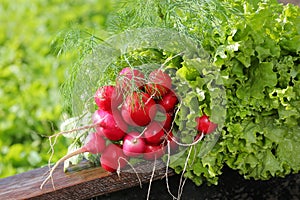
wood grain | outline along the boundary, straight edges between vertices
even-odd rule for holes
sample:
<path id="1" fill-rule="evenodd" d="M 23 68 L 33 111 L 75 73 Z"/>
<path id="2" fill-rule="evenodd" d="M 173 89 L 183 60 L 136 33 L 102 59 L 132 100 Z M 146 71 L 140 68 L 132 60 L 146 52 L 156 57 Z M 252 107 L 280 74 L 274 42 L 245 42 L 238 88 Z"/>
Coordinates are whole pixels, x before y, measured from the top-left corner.
<path id="1" fill-rule="evenodd" d="M 54 190 L 51 181 L 47 183 L 42 190 L 39 188 L 48 170 L 48 167 L 46 167 L 30 171 L 0 180 L 0 199 L 43 199 L 86 199 L 139 185 L 139 181 L 132 169 L 128 168 L 122 170 L 119 177 L 116 173 L 109 173 L 105 171 L 100 167 L 90 168 L 76 172 L 64 173 L 61 165 L 55 172 L 53 176 L 56 190 Z M 153 166 L 153 162 L 143 162 L 135 167 L 143 184 L 150 181 Z M 154 174 L 153 180 L 162 179 L 165 175 L 166 168 L 161 160 L 156 163 L 156 170 Z M 173 174 L 173 170 L 168 170 L 168 174 L 169 176 Z"/>

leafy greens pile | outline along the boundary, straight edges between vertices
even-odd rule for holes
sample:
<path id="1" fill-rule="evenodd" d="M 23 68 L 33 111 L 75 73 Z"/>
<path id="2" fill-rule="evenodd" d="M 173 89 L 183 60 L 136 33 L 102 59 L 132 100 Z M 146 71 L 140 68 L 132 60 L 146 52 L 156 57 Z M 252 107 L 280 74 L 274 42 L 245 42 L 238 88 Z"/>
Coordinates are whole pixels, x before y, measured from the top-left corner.
<path id="1" fill-rule="evenodd" d="M 198 70 L 193 70 L 193 64 L 198 61 L 190 58 L 179 60 L 181 68 L 176 70 L 176 77 L 185 81 L 190 90 L 182 100 L 183 104 L 176 120 L 179 130 L 183 123 L 197 115 L 204 109 L 211 115 L 213 122 L 224 122 L 218 133 L 205 138 L 205 140 L 192 147 L 192 151 L 181 151 L 177 154 L 171 156 L 170 165 L 177 173 L 182 172 L 189 152 L 189 159 L 185 175 L 199 185 L 206 181 L 210 184 L 217 184 L 218 178 L 224 165 L 236 170 L 246 178 L 265 179 L 276 176 L 284 176 L 290 173 L 297 173 L 300 169 L 300 47 L 300 10 L 298 6 L 278 4 L 276 0 L 256 0 L 252 1 L 240 0 L 228 0 L 224 1 L 212 0 L 183 0 L 179 1 L 159 0 L 128 2 L 109 18 L 110 24 L 108 30 L 114 33 L 120 33 L 130 29 L 151 27 L 164 28 L 175 30 L 190 37 L 209 54 L 214 67 L 211 72 L 219 72 L 212 77 L 213 81 L 208 82 L 209 75 L 204 77 L 200 75 Z M 209 91 L 209 98 L 201 99 L 201 105 L 195 107 L 193 101 L 200 98 L 199 91 Z M 205 145 L 211 145 L 204 154 Z M 219 100 L 220 106 L 211 102 Z M 183 132 L 182 137 L 183 142 L 187 135 Z M 201 73 L 208 69 L 202 68 Z M 219 137 L 216 144 L 215 137 Z"/>
<path id="2" fill-rule="evenodd" d="M 241 0 L 235 1 L 231 0 L 223 1 L 148 1 L 148 5 L 143 5 L 139 0 L 135 7 L 127 6 L 111 20 L 119 25 L 115 31 L 121 31 L 130 28 L 155 25 L 165 27 L 173 28 L 180 32 L 186 33 L 197 40 L 211 55 L 213 64 L 219 68 L 222 77 L 227 99 L 226 108 L 226 120 L 219 140 L 212 150 L 201 158 L 199 152 L 201 144 L 197 145 L 191 156 L 190 164 L 185 175 L 197 184 L 201 184 L 206 179 L 211 183 L 215 184 L 224 164 L 240 172 L 245 178 L 268 179 L 273 176 L 283 176 L 292 172 L 297 173 L 300 169 L 300 55 L 300 11 L 298 6 L 289 5 L 284 6 L 276 1 L 245 1 Z M 187 152 L 183 155 L 174 155 L 174 162 L 169 165 L 178 173 L 183 170 Z M 181 70 L 183 76 L 188 74 Z M 192 94 L 187 97 L 193 100 Z M 183 120 L 185 116 L 177 118 Z M 122 21 L 127 23 L 117 23 Z"/>

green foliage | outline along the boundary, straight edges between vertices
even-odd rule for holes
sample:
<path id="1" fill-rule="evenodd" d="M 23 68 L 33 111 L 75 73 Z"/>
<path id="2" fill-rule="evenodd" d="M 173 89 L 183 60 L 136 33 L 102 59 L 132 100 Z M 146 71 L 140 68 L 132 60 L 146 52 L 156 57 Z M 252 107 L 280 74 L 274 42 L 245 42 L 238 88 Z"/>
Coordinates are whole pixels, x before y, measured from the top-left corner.
<path id="1" fill-rule="evenodd" d="M 210 153 L 198 161 L 203 163 L 203 159 L 209 158 L 219 164 L 211 166 L 216 175 L 220 173 L 219 169 L 225 164 L 237 170 L 247 178 L 262 179 L 268 179 L 273 176 L 283 176 L 292 172 L 296 173 L 300 170 L 299 153 L 299 116 L 299 108 L 300 98 L 295 94 L 299 93 L 299 42 L 291 43 L 286 41 L 299 39 L 299 23 L 300 14 L 299 7 L 290 5 L 284 7 L 273 1 L 254 3 L 242 0 L 238 6 L 236 1 L 225 1 L 231 4 L 233 9 L 225 11 L 225 18 L 216 16 L 215 21 L 220 20 L 221 27 L 211 24 L 211 28 L 215 29 L 215 34 L 207 35 L 201 42 L 206 49 L 211 52 L 215 65 L 220 68 L 226 90 L 227 104 L 227 111 L 226 120 L 219 143 Z M 200 38 L 207 33 L 206 31 L 198 33 L 192 30 L 190 34 L 196 34 Z M 209 182 L 216 183 L 214 178 L 203 174 Z M 202 27 L 199 21 L 191 25 L 194 27 Z M 236 15 L 234 11 L 240 10 L 243 15 Z M 210 166 L 206 164 L 207 170 L 211 171 Z M 194 176 L 193 180 L 197 183 L 198 179 Z M 214 151 L 220 151 L 217 157 Z M 244 4 L 244 8 L 240 8 L 240 4 Z M 188 176 L 192 172 L 186 172 Z M 222 159 L 223 163 L 217 160 Z M 189 23 L 187 18 L 186 23 Z"/>
<path id="2" fill-rule="evenodd" d="M 85 30 L 77 33 L 88 32 L 93 33 L 105 37 L 103 29 L 106 22 L 106 16 L 111 9 L 111 1 L 100 1 L 92 0 L 66 1 L 60 0 L 48 1 L 44 0 L 24 1 L 20 0 L 14 1 L 3 0 L 0 5 L 0 83 L 0 177 L 5 177 L 47 164 L 49 156 L 49 143 L 46 137 L 57 131 L 63 115 L 63 104 L 59 93 L 59 89 L 67 74 L 66 68 L 72 66 L 80 53 L 78 49 L 62 45 L 55 37 L 65 30 Z M 68 141 L 62 138 L 55 146 L 55 155 L 52 161 L 55 161 L 67 151 Z M 92 35 L 83 34 L 76 37 L 85 40 Z M 74 40 L 73 47 L 79 46 L 80 40 Z M 56 56 L 63 53 L 63 56 Z"/>
<path id="3" fill-rule="evenodd" d="M 207 181 L 213 184 L 217 184 L 217 178 L 224 164 L 237 170 L 247 178 L 262 179 L 268 179 L 274 176 L 283 176 L 290 173 L 297 173 L 300 169 L 299 147 L 300 137 L 299 125 L 300 121 L 299 76 L 299 63 L 300 57 L 299 53 L 300 13 L 299 7 L 291 5 L 284 6 L 275 0 L 256 0 L 252 1 L 242 0 L 227 0 L 223 1 L 213 0 L 148 1 L 144 5 L 142 0 L 136 1 L 127 1 L 127 6 L 122 7 L 111 19 L 110 30 L 118 33 L 128 29 L 152 27 L 161 27 L 175 30 L 192 38 L 209 53 L 216 69 L 195 68 L 196 62 L 191 59 L 184 59 L 183 67 L 177 71 L 177 78 L 181 78 L 177 83 L 178 92 L 184 96 L 176 123 L 181 131 L 181 137 L 184 141 L 188 141 L 189 132 L 186 128 L 188 123 L 192 126 L 192 119 L 204 108 L 205 112 L 211 114 L 213 121 L 222 122 L 222 116 L 226 116 L 219 141 L 209 153 L 205 154 L 201 153 L 201 144 L 197 144 L 192 150 L 185 175 L 190 178 L 197 184 Z M 177 173 L 182 172 L 185 159 L 188 155 L 188 149 L 171 157 L 170 165 Z M 222 85 L 226 90 L 226 101 L 222 101 L 224 95 L 220 95 L 222 91 Z M 222 108 L 222 102 L 226 104 L 226 113 Z M 200 106 L 195 105 L 195 99 L 199 99 Z M 184 81 L 188 81 L 188 85 L 180 85 Z"/>

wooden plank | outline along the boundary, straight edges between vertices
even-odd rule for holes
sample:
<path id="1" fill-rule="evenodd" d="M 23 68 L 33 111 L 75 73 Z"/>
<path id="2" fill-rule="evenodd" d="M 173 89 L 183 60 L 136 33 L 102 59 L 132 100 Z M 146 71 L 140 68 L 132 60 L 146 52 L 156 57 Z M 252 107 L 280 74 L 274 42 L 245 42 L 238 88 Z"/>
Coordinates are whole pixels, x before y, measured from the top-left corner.
<path id="1" fill-rule="evenodd" d="M 132 169 L 128 167 L 120 172 L 120 177 L 115 173 L 109 173 L 105 171 L 100 167 L 91 168 L 75 172 L 64 173 L 61 165 L 55 172 L 53 176 L 56 190 L 53 189 L 51 182 L 47 183 L 42 190 L 39 188 L 48 170 L 48 167 L 46 167 L 30 171 L 0 180 L 0 199 L 86 199 L 120 190 L 139 185 L 139 181 L 136 175 Z M 137 165 L 135 168 L 143 184 L 144 183 L 149 182 L 152 172 L 153 162 L 146 162 Z M 157 161 L 156 166 L 156 170 L 154 174 L 153 181 L 164 177 L 166 169 L 164 163 L 161 161 Z M 173 171 L 168 169 L 168 175 L 172 175 Z"/>

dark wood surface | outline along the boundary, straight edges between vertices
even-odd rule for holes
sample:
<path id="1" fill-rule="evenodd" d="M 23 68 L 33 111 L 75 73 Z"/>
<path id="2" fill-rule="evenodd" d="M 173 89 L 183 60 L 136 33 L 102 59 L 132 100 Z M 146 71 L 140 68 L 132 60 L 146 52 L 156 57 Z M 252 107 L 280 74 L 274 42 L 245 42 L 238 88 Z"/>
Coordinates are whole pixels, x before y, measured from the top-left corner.
<path id="1" fill-rule="evenodd" d="M 112 200 L 122 199 L 126 200 L 141 199 L 146 199 L 153 166 L 153 162 L 143 162 L 135 167 L 141 180 L 143 187 L 139 187 L 139 181 L 137 177 L 129 167 L 123 170 L 119 176 L 115 173 L 109 173 L 98 167 L 85 169 L 77 172 L 72 172 L 64 173 L 61 166 L 54 172 L 54 179 L 56 190 L 53 189 L 51 182 L 48 182 L 42 190 L 39 187 L 45 177 L 45 173 L 48 171 L 48 167 L 46 167 L 30 171 L 0 180 L 0 200 L 37 199 L 58 199 L 71 199 Z M 218 186 L 209 186 L 205 184 L 197 187 L 192 181 L 188 180 L 183 190 L 182 199 L 206 199 L 242 200 L 247 199 L 276 199 L 281 200 L 290 199 L 295 200 L 300 199 L 300 174 L 292 174 L 283 178 L 275 177 L 267 181 L 246 180 L 235 171 L 225 167 L 219 181 Z M 172 197 L 167 190 L 165 175 L 165 164 L 161 161 L 156 164 L 156 169 L 153 178 L 150 195 L 150 199 L 171 200 Z M 169 184 L 171 193 L 177 196 L 180 179 L 180 175 L 175 175 L 173 171 L 169 169 L 168 174 Z"/>
<path id="2" fill-rule="evenodd" d="M 80 199 L 86 199 L 132 187 L 139 185 L 139 180 L 136 175 L 129 167 L 121 171 L 119 176 L 115 173 L 109 173 L 105 171 L 100 167 L 91 168 L 75 172 L 64 173 L 61 165 L 55 172 L 53 176 L 55 187 L 54 191 L 51 181 L 46 184 L 43 189 L 40 189 L 40 185 L 45 178 L 45 174 L 48 172 L 48 167 L 41 168 L 16 175 L 8 178 L 0 179 L 0 199 L 8 200 L 9 199 Z M 135 167 L 142 183 L 149 182 L 152 172 L 154 162 L 143 162 Z M 158 161 L 156 164 L 156 170 L 153 177 L 153 180 L 162 179 L 165 175 L 165 167 L 163 161 Z M 167 174 L 172 176 L 173 172 L 170 169 Z"/>

